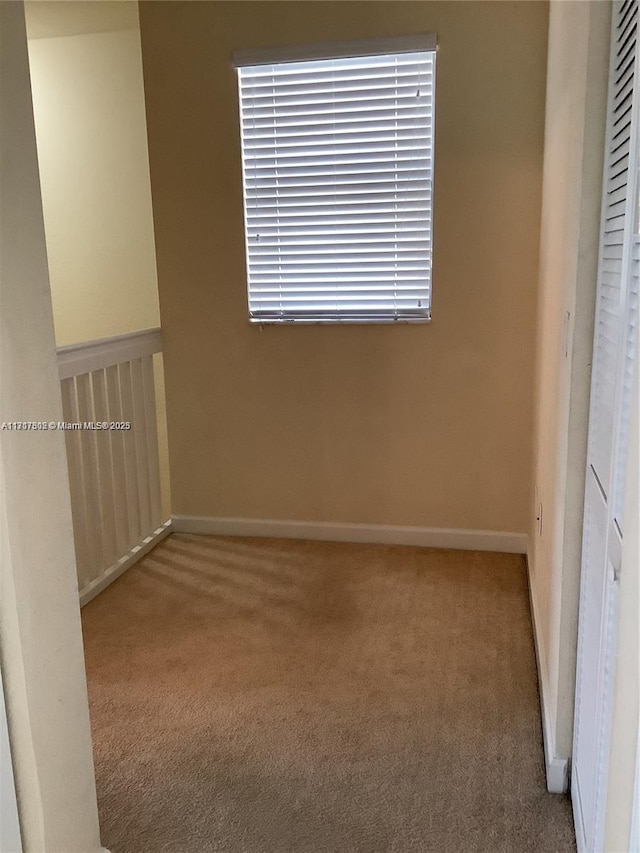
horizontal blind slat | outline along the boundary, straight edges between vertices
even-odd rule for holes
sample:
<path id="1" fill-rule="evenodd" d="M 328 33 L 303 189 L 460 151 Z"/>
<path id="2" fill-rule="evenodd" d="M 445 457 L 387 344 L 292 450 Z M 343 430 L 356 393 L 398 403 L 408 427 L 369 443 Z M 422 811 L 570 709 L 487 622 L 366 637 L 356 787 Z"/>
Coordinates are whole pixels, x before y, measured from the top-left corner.
<path id="1" fill-rule="evenodd" d="M 299 162 L 280 163 L 275 156 L 264 158 L 254 163 L 245 162 L 245 176 L 249 176 L 255 173 L 269 172 L 276 169 L 283 175 L 294 173 L 298 170 L 305 171 L 309 169 L 333 167 L 337 170 L 341 167 L 347 168 L 360 167 L 367 168 L 373 166 L 381 170 L 384 163 L 384 169 L 389 169 L 389 157 L 377 152 L 370 152 L 366 154 L 336 155 L 324 154 L 312 158 L 308 156 L 299 158 Z M 414 152 L 408 153 L 398 152 L 394 158 L 394 164 L 398 170 L 411 164 L 426 168 L 426 164 L 431 163 L 431 154 L 425 154 L 418 157 Z"/>
<path id="2" fill-rule="evenodd" d="M 309 125 L 301 129 L 300 125 L 295 126 L 295 131 L 276 127 L 271 129 L 259 128 L 257 132 L 251 133 L 251 143 L 244 146 L 247 152 L 268 146 L 289 147 L 308 144 L 312 140 L 317 145 L 329 140 L 337 144 L 347 144 L 347 140 L 358 143 L 375 141 L 402 140 L 409 140 L 422 137 L 422 132 L 431 128 L 431 122 L 419 116 L 410 116 L 398 120 L 392 125 L 382 122 L 367 124 L 351 122 L 340 125 L 336 123 L 326 123 L 319 125 Z"/>
<path id="3" fill-rule="evenodd" d="M 299 73 L 299 69 L 304 69 L 305 73 L 324 72 L 329 66 L 340 70 L 365 68 L 374 69 L 378 67 L 386 68 L 392 63 L 400 69 L 409 65 L 421 64 L 428 68 L 433 65 L 434 55 L 433 51 L 424 50 L 401 53 L 383 53 L 349 57 L 321 58 L 305 59 L 301 61 L 290 61 L 284 60 L 267 64 L 258 64 L 245 66 L 242 70 L 243 76 L 250 78 L 258 78 L 262 76 L 285 76 Z"/>
<path id="4" fill-rule="evenodd" d="M 351 111 L 343 110 L 337 116 L 333 110 L 327 113 L 316 111 L 304 113 L 297 112 L 293 115 L 284 114 L 280 115 L 272 109 L 264 108 L 264 115 L 259 115 L 259 110 L 254 110 L 250 118 L 243 118 L 242 123 L 242 128 L 252 131 L 277 128 L 282 129 L 294 127 L 304 127 L 343 126 L 356 123 L 362 126 L 379 124 L 389 120 L 396 120 L 399 114 L 399 120 L 407 122 L 415 117 L 429 118 L 432 111 L 430 102 L 420 106 L 414 106 L 406 110 L 397 110 L 395 106 L 384 104 L 377 107 L 363 107 L 355 104 Z"/>

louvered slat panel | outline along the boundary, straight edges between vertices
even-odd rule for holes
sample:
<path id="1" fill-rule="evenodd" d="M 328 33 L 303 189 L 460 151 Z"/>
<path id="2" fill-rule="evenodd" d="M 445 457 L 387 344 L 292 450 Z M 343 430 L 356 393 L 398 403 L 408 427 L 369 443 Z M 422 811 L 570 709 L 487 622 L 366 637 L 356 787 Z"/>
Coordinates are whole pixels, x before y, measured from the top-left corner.
<path id="1" fill-rule="evenodd" d="M 610 108 L 605 177 L 604 224 L 601 252 L 601 264 L 596 311 L 596 331 L 592 380 L 592 408 L 590 426 L 590 463 L 605 494 L 609 495 L 611 474 L 612 436 L 611 422 L 616 398 L 616 376 L 617 348 L 621 333 L 622 265 L 624 237 L 624 215 L 627 204 L 627 190 L 632 122 L 631 117 L 635 81 L 634 64 L 638 9 L 636 1 L 623 8 L 617 24 L 617 34 L 613 43 L 615 52 L 613 59 L 614 79 Z"/>
<path id="2" fill-rule="evenodd" d="M 631 415 L 631 397 L 635 356 L 637 344 L 640 283 L 640 236 L 635 235 L 633 240 L 631 268 L 628 285 L 626 313 L 624 328 L 624 368 L 620 406 L 620 425 L 616 455 L 616 480 L 614 500 L 614 516 L 621 532 L 624 530 L 624 499 L 626 483 L 626 464 Z"/>
<path id="3" fill-rule="evenodd" d="M 430 317 L 433 124 L 435 50 L 406 52 L 249 65 L 238 69 L 242 138 L 249 310 L 252 321 L 389 321 L 402 319 L 425 320 Z"/>

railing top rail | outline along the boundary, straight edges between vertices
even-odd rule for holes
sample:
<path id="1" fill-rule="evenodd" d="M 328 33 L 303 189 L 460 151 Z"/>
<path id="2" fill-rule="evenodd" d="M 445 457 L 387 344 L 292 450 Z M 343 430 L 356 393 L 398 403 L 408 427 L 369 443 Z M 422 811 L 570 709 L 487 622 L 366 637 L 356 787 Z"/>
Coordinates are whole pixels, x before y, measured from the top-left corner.
<path id="1" fill-rule="evenodd" d="M 57 348 L 58 367 L 60 380 L 66 379 L 156 353 L 162 351 L 161 329 L 157 327 L 150 329 L 103 338 Z"/>

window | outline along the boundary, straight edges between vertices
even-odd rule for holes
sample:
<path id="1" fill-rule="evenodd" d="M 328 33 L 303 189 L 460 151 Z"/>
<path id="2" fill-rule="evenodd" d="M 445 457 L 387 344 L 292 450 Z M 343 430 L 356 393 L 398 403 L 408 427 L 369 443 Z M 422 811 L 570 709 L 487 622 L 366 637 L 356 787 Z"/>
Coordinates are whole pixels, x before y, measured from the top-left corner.
<path id="1" fill-rule="evenodd" d="M 239 82 L 249 314 L 252 322 L 424 322 L 430 320 L 431 278 L 435 39 L 432 35 L 368 42 L 355 42 L 311 48 L 239 53 L 234 56 Z"/>

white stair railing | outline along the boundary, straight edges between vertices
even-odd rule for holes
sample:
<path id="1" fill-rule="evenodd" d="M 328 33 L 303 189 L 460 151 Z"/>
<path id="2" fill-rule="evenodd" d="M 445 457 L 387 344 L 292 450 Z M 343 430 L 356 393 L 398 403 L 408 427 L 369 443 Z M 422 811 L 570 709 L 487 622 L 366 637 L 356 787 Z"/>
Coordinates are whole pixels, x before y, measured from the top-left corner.
<path id="1" fill-rule="evenodd" d="M 159 468 L 158 425 L 153 357 L 162 351 L 160 328 L 59 348 L 57 352 L 63 406 L 64 424 L 55 427 L 65 429 L 80 601 L 84 605 L 169 532 L 170 522 L 162 517 L 162 499 Z"/>

